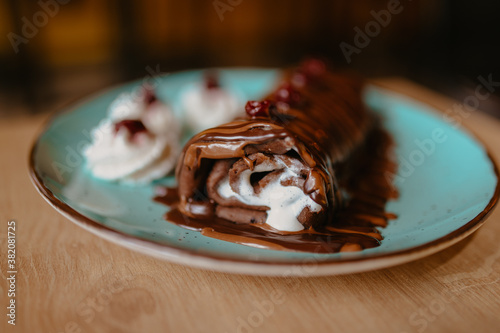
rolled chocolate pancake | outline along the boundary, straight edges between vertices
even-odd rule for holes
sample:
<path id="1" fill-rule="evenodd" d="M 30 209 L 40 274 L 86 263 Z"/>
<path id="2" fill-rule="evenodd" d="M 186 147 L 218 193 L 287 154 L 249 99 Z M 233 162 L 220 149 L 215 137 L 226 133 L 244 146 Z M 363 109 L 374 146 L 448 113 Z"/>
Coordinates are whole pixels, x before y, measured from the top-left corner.
<path id="1" fill-rule="evenodd" d="M 361 95 L 363 82 L 359 77 L 343 73 L 331 73 L 320 63 L 309 62 L 297 69 L 287 71 L 280 86 L 262 102 L 249 102 L 246 109 L 249 116 L 202 132 L 196 135 L 187 143 L 179 160 L 176 172 L 178 183 L 179 211 L 189 217 L 208 221 L 215 216 L 240 224 L 250 224 L 281 233 L 288 233 L 322 226 L 331 221 L 336 209 L 342 205 L 343 196 L 339 187 L 348 177 L 354 161 L 374 123 L 374 118 L 363 104 Z"/>

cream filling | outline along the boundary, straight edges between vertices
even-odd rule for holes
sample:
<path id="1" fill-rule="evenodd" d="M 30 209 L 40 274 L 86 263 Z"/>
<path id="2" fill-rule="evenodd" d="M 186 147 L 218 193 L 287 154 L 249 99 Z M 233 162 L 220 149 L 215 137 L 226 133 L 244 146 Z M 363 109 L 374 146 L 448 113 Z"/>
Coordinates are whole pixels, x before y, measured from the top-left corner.
<path id="1" fill-rule="evenodd" d="M 232 188 L 229 183 L 229 176 L 225 177 L 219 184 L 217 190 L 220 196 L 227 199 L 233 197 L 245 204 L 255 206 L 266 206 L 270 208 L 267 212 L 267 218 L 266 223 L 277 230 L 284 231 L 299 231 L 304 229 L 303 225 L 298 221 L 298 217 L 305 207 L 309 207 L 310 211 L 315 212 L 321 211 L 322 207 L 314 201 L 299 188 L 295 186 L 284 186 L 280 183 L 292 177 L 298 176 L 282 162 L 283 172 L 275 180 L 263 188 L 259 194 L 256 194 L 251 184 L 250 178 L 253 172 L 261 172 L 272 171 L 276 169 L 271 163 L 262 163 L 255 167 L 253 171 L 247 169 L 241 173 L 240 181 L 237 194 Z"/>

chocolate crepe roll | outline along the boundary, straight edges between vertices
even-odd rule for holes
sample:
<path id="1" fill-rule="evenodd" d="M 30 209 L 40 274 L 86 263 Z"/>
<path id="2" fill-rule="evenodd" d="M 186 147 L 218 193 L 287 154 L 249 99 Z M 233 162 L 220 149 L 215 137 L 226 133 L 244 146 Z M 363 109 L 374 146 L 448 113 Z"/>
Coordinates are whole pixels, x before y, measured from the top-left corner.
<path id="1" fill-rule="evenodd" d="M 182 213 L 192 218 L 206 219 L 216 216 L 240 224 L 252 223 L 258 226 L 283 233 L 294 232 L 322 225 L 330 221 L 335 211 L 342 203 L 342 196 L 339 187 L 348 172 L 353 153 L 363 142 L 373 123 L 373 118 L 362 102 L 361 95 L 363 82 L 360 78 L 348 74 L 332 73 L 320 61 L 310 60 L 297 69 L 288 71 L 279 87 L 264 100 L 259 102 L 248 102 L 246 108 L 248 117 L 206 130 L 194 136 L 185 146 L 176 170 L 180 203 L 178 207 Z"/>

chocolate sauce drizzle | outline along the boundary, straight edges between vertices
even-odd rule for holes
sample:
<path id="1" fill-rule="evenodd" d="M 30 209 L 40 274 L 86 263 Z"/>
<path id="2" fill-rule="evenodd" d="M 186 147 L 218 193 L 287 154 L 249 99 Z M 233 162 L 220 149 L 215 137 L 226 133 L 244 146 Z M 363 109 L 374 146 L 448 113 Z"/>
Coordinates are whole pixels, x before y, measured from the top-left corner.
<path id="1" fill-rule="evenodd" d="M 186 144 L 176 170 L 178 189 L 166 189 L 154 199 L 171 207 L 166 216 L 167 220 L 187 229 L 199 231 L 205 236 L 246 245 L 263 248 L 322 253 L 357 251 L 378 246 L 383 239 L 377 227 L 386 227 L 388 220 L 396 216 L 385 211 L 387 201 L 397 196 L 397 191 L 392 187 L 391 180 L 396 171 L 396 164 L 390 158 L 393 145 L 390 135 L 381 127 L 380 122 L 364 105 L 361 98 L 362 82 L 359 78 L 349 75 L 334 74 L 326 71 L 308 73 L 306 65 L 298 70 L 291 71 L 285 76 L 284 83 L 267 98 L 273 106 L 266 109 L 266 114 L 239 120 L 207 130 L 196 135 Z M 299 187 L 317 203 L 322 206 L 321 212 L 312 214 L 305 210 L 304 230 L 297 232 L 280 232 L 264 223 L 252 223 L 253 219 L 238 224 L 219 217 L 218 209 L 228 209 L 216 199 L 207 195 L 206 182 L 216 161 L 225 159 L 236 160 L 241 159 L 247 163 L 253 163 L 248 157 L 257 152 L 270 155 L 294 154 L 307 171 Z M 307 76 L 304 85 L 291 86 L 297 73 Z M 255 207 L 239 207 L 251 211 Z"/>
<path id="2" fill-rule="evenodd" d="M 344 200 L 345 205 L 339 208 L 330 220 L 324 225 L 293 233 L 280 233 L 275 230 L 271 230 L 266 224 L 236 224 L 232 222 L 215 216 L 204 218 L 190 218 L 178 210 L 179 198 L 177 188 L 164 188 L 154 199 L 170 207 L 170 211 L 165 215 L 166 220 L 189 230 L 197 231 L 205 236 L 250 246 L 278 250 L 285 250 L 320 253 L 329 253 L 355 251 L 378 246 L 383 239 L 377 227 L 385 227 L 390 219 L 397 218 L 394 214 L 386 212 L 385 207 L 387 202 L 392 198 L 397 198 L 398 194 L 396 189 L 392 187 L 390 175 L 395 174 L 397 166 L 390 158 L 390 153 L 393 146 L 393 141 L 389 134 L 382 128 L 375 128 L 370 133 L 364 146 L 354 158 L 357 168 L 352 167 L 350 176 L 345 179 L 341 186 L 349 198 Z"/>

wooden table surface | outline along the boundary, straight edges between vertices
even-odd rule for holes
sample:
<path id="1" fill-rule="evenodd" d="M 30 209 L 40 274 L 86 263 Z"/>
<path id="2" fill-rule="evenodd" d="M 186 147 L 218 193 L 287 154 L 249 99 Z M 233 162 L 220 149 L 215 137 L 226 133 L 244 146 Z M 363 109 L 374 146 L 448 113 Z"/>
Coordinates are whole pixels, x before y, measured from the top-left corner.
<path id="1" fill-rule="evenodd" d="M 27 167 L 28 150 L 48 115 L 5 119 L 0 121 L 0 143 L 2 158 L 0 169 L 0 263 L 2 275 L 1 289 L 1 332 L 305 332 L 500 332 L 500 209 L 495 210 L 484 226 L 472 236 L 450 248 L 421 260 L 391 268 L 359 274 L 316 278 L 258 277 L 226 274 L 191 268 L 158 260 L 126 249 L 101 239 L 69 222 L 46 203 L 30 183 Z M 10 219 L 16 221 L 16 326 L 8 325 L 7 240 L 7 223 Z M 488 146 L 496 160 L 500 160 L 500 122 L 475 110 L 465 121 Z M 381 80 L 384 84 L 417 97 L 445 110 L 457 103 L 404 80 L 394 78 Z"/>

